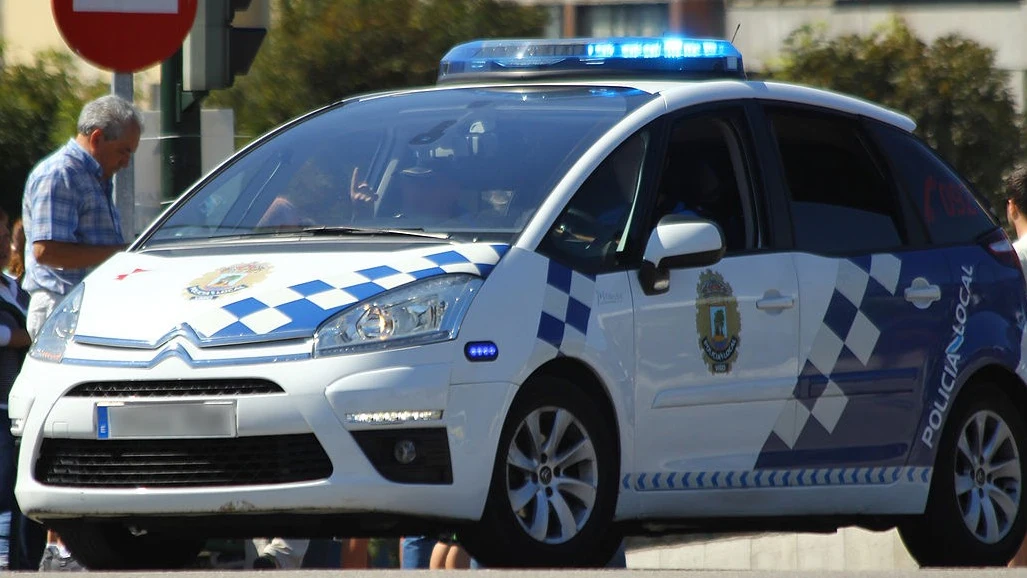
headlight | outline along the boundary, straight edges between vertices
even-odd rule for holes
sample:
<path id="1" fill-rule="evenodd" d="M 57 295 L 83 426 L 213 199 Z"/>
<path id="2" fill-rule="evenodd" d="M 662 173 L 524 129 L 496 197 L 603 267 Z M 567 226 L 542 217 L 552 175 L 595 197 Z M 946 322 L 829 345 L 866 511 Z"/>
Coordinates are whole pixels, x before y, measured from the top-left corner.
<path id="1" fill-rule="evenodd" d="M 67 345 L 73 339 L 75 332 L 84 291 L 84 285 L 80 284 L 61 301 L 44 323 L 29 352 L 30 356 L 36 359 L 58 363 L 62 360 Z"/>
<path id="2" fill-rule="evenodd" d="M 314 334 L 314 356 L 336 355 L 360 351 L 377 350 L 447 341 L 456 338 L 465 313 L 482 282 L 478 277 L 462 274 L 453 274 L 424 279 L 378 295 L 344 310 L 324 323 Z"/>

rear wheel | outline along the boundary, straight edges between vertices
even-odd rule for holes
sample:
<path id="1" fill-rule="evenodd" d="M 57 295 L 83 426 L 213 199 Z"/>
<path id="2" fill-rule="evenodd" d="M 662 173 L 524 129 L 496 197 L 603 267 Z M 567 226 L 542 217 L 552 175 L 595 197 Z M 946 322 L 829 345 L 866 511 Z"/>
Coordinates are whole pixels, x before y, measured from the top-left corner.
<path id="1" fill-rule="evenodd" d="M 176 569 L 188 567 L 194 563 L 205 544 L 205 538 L 183 538 L 178 536 L 155 533 L 143 533 L 138 535 L 117 524 L 63 522 L 55 527 L 64 543 L 77 561 L 90 570 L 131 570 L 154 569 Z"/>
<path id="2" fill-rule="evenodd" d="M 923 517 L 899 527 L 900 534 L 910 553 L 923 566 L 1001 566 L 1007 564 L 1019 547 L 1025 535 L 1024 482 L 1027 477 L 1027 452 L 1024 421 L 1009 398 L 993 384 L 973 385 L 972 398 L 966 397 L 953 408 L 938 450 L 927 507 Z"/>
<path id="3" fill-rule="evenodd" d="M 537 380 L 518 396 L 510 410 L 499 443 L 488 500 L 481 522 L 461 540 L 476 559 L 487 567 L 602 567 L 610 560 L 620 543 L 621 537 L 611 526 L 617 495 L 618 454 L 614 434 L 617 427 L 604 418 L 596 402 L 579 387 L 563 379 L 545 377 Z"/>

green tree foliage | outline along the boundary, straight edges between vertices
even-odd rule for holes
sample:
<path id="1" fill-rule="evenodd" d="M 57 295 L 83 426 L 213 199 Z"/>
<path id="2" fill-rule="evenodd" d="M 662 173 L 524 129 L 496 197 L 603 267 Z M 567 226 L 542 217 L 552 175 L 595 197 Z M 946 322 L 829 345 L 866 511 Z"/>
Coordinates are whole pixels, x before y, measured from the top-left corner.
<path id="1" fill-rule="evenodd" d="M 955 34 L 943 36 L 928 44 L 918 39 L 903 20 L 895 19 L 867 35 L 851 35 L 829 38 L 823 26 L 804 26 L 791 33 L 785 42 L 782 61 L 768 76 L 774 78 L 828 88 L 861 97 L 900 111 L 912 117 L 917 123 L 916 133 L 933 147 L 998 208 L 1003 208 L 1001 179 L 1021 155 L 1022 120 L 1016 112 L 1006 73 L 995 68 L 995 51 Z"/>
<path id="2" fill-rule="evenodd" d="M 20 214 L 22 193 L 26 177 L 35 164 L 74 134 L 79 110 L 86 99 L 102 94 L 102 85 L 84 83 L 75 76 L 72 58 L 68 53 L 45 52 L 39 54 L 32 64 L 9 64 L 0 68 L 0 186 L 2 190 L 0 204 L 13 218 Z M 2 62 L 2 47 L 0 47 L 0 62 Z"/>
<path id="3" fill-rule="evenodd" d="M 508 1 L 486 0 L 275 0 L 272 6 L 272 26 L 248 74 L 236 78 L 233 88 L 215 93 L 207 100 L 207 106 L 227 106 L 235 110 L 238 133 L 247 140 L 305 112 L 354 94 L 434 83 L 439 60 L 451 46 L 460 42 L 486 37 L 536 36 L 541 33 L 546 21 L 546 13 L 538 7 L 527 7 Z"/>

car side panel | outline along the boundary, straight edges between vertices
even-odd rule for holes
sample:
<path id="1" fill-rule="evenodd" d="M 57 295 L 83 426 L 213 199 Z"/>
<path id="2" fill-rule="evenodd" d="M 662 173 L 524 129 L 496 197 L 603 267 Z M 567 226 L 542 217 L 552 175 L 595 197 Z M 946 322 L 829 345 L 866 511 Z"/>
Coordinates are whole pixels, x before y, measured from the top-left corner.
<path id="1" fill-rule="evenodd" d="M 952 247 L 946 251 L 954 283 L 952 290 L 955 299 L 945 313 L 946 327 L 936 354 L 939 360 L 933 372 L 928 375 L 909 464 L 933 465 L 940 437 L 946 426 L 948 417 L 957 398 L 973 395 L 974 374 L 988 366 L 996 366 L 1013 374 L 1020 363 L 1023 349 L 1024 329 L 1027 318 L 1024 280 L 1019 271 L 998 262 L 982 247 Z"/>

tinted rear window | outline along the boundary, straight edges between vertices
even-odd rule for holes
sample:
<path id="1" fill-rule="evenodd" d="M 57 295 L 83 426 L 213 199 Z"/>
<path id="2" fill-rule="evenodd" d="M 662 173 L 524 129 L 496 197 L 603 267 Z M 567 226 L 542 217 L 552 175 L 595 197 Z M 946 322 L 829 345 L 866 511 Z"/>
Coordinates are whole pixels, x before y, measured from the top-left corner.
<path id="1" fill-rule="evenodd" d="M 796 248 L 804 251 L 836 255 L 862 254 L 892 250 L 904 244 L 901 213 L 892 188 L 868 149 L 858 122 L 854 118 L 818 111 L 793 109 L 770 106 L 766 109 L 779 147 L 789 193 Z"/>
<path id="2" fill-rule="evenodd" d="M 925 144 L 910 134 L 886 125 L 872 123 L 872 130 L 889 160 L 899 186 L 912 200 L 928 230 L 931 240 L 938 244 L 961 244 L 974 242 L 980 235 L 993 229 L 995 225 L 985 208 L 979 203 L 966 182 Z"/>

